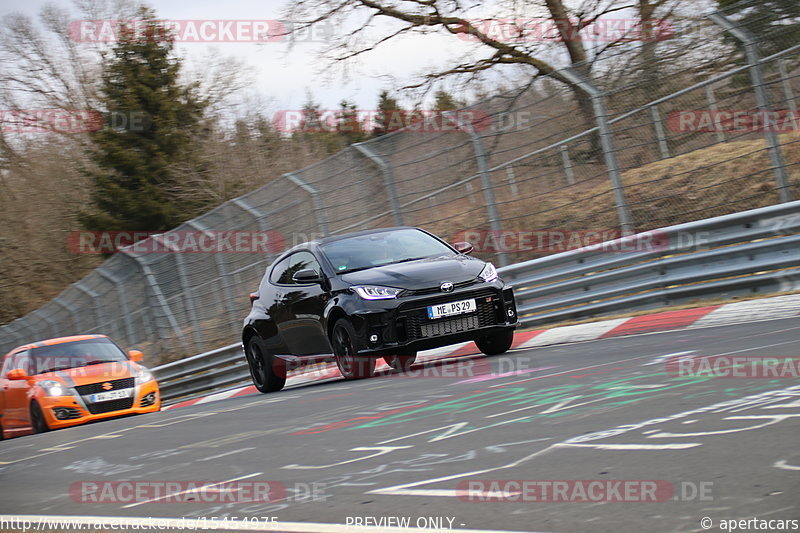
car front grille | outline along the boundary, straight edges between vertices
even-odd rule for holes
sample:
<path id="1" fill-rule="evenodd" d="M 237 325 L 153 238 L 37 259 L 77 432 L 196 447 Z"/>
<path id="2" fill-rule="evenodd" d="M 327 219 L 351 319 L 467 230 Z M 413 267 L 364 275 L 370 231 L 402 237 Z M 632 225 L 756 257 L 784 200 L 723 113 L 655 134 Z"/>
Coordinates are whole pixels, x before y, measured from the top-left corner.
<path id="1" fill-rule="evenodd" d="M 423 289 L 408 291 L 406 294 L 415 296 L 431 294 L 446 294 L 441 292 L 440 286 L 436 286 Z M 465 282 L 454 283 L 453 289 L 455 290 L 470 286 L 476 283 L 476 280 L 469 280 Z"/>
<path id="2" fill-rule="evenodd" d="M 123 379 L 106 381 L 74 387 L 81 396 L 86 395 L 105 392 L 108 390 L 116 390 L 130 388 L 134 387 L 135 383 L 135 378 L 125 378 Z M 103 383 L 110 383 L 113 387 L 109 389 L 103 388 Z"/>
<path id="3" fill-rule="evenodd" d="M 497 324 L 497 313 L 495 309 L 495 300 L 500 298 L 493 290 L 483 290 L 469 293 L 444 296 L 426 301 L 424 306 L 401 310 L 401 316 L 404 323 L 405 335 L 407 341 L 446 335 L 480 328 Z M 477 310 L 472 313 L 429 320 L 426 307 L 456 300 L 470 299 L 475 297 Z M 489 297 L 493 301 L 486 301 Z"/>
<path id="4" fill-rule="evenodd" d="M 128 409 L 132 407 L 134 399 L 132 398 L 125 398 L 95 403 L 86 403 L 87 408 L 91 414 L 99 414 Z"/>

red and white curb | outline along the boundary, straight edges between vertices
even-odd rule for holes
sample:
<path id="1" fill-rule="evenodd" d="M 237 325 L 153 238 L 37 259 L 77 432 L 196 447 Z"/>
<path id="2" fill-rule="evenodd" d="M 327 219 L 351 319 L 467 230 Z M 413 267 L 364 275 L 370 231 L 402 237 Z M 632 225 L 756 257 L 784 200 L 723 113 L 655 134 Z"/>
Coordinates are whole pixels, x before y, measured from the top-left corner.
<path id="1" fill-rule="evenodd" d="M 796 294 L 748 301 L 608 320 L 576 325 L 528 331 L 516 332 L 512 348 L 527 348 L 593 340 L 613 337 L 680 329 L 690 329 L 782 318 L 800 317 L 800 294 Z M 469 341 L 419 353 L 417 361 L 423 363 L 480 353 L 475 344 Z M 286 385 L 290 386 L 339 377 L 338 369 L 332 364 L 312 366 L 288 377 Z M 163 410 L 208 403 L 224 399 L 258 393 L 254 386 L 244 386 L 165 406 Z M 381 361 L 375 371 L 387 370 L 387 366 Z"/>

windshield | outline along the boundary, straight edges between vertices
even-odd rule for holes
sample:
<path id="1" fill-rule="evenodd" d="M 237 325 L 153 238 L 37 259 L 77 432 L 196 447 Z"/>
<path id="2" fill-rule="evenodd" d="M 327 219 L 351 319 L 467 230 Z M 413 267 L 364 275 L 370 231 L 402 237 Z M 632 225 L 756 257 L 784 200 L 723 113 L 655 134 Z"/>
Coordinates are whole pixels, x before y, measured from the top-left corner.
<path id="1" fill-rule="evenodd" d="M 351 237 L 324 244 L 320 247 L 338 273 L 346 273 L 389 264 L 445 255 L 457 255 L 454 251 L 442 242 L 426 233 L 415 229 L 400 229 Z"/>
<path id="2" fill-rule="evenodd" d="M 31 349 L 25 365 L 27 373 L 31 375 L 110 362 L 120 362 L 128 360 L 126 354 L 110 340 L 103 338 L 97 338 L 51 345 Z"/>

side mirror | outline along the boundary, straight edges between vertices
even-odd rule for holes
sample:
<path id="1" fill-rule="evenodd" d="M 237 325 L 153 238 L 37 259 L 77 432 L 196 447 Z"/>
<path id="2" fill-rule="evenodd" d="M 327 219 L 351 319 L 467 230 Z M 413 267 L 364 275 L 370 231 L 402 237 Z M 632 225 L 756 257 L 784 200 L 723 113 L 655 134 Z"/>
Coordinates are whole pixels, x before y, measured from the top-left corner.
<path id="1" fill-rule="evenodd" d="M 29 377 L 25 369 L 19 368 L 9 371 L 7 376 L 9 380 L 24 380 Z"/>
<path id="2" fill-rule="evenodd" d="M 474 249 L 473 245 L 468 242 L 457 242 L 453 243 L 453 247 L 461 254 L 470 254 Z"/>
<path id="3" fill-rule="evenodd" d="M 251 307 L 255 300 L 259 299 L 259 294 L 256 292 L 252 292 L 254 293 L 250 293 L 249 296 Z"/>
<path id="4" fill-rule="evenodd" d="M 141 351 L 137 350 L 129 350 L 128 355 L 130 360 L 136 362 L 141 362 L 143 359 L 143 354 Z"/>
<path id="5" fill-rule="evenodd" d="M 312 269 L 303 269 L 293 273 L 292 280 L 300 284 L 305 284 L 318 283 L 322 281 L 322 278 L 319 273 Z"/>

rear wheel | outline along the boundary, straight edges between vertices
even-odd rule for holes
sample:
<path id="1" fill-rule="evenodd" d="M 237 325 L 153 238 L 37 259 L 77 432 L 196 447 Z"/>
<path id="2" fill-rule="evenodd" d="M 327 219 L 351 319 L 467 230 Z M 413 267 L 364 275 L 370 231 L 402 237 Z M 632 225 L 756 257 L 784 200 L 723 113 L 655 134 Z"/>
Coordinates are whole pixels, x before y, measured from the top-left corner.
<path id="1" fill-rule="evenodd" d="M 409 355 L 396 355 L 384 356 L 384 362 L 396 371 L 403 372 L 409 371 L 416 359 L 416 353 Z"/>
<path id="2" fill-rule="evenodd" d="M 487 355 L 497 355 L 506 352 L 512 346 L 514 335 L 514 329 L 508 329 L 500 332 L 483 337 L 475 340 L 477 346 L 481 352 Z"/>
<path id="3" fill-rule="evenodd" d="M 281 365 L 282 361 L 275 358 L 266 350 L 261 340 L 258 336 L 253 336 L 249 341 L 247 346 L 246 353 L 252 379 L 256 389 L 263 393 L 275 392 L 280 390 L 284 387 L 286 379 L 286 374 L 275 367 Z"/>
<path id="4" fill-rule="evenodd" d="M 30 410 L 30 418 L 32 427 L 34 433 L 43 433 L 49 431 L 49 428 L 43 412 L 41 408 L 35 400 L 31 405 Z"/>
<path id="5" fill-rule="evenodd" d="M 359 379 L 369 377 L 373 375 L 376 361 L 374 357 L 364 356 L 358 356 L 353 341 L 355 334 L 352 326 L 347 319 L 341 318 L 335 324 L 332 333 L 331 344 L 333 348 L 336 362 L 340 372 L 345 379 Z"/>

